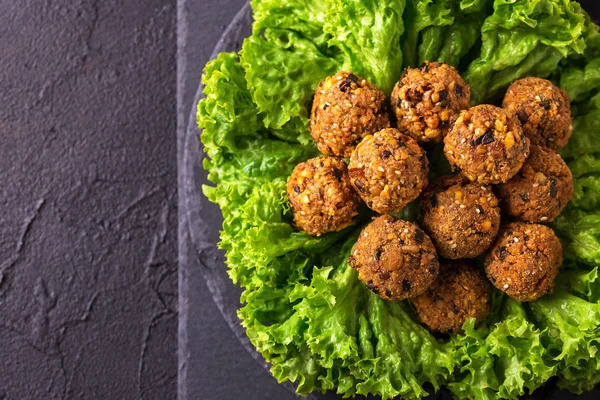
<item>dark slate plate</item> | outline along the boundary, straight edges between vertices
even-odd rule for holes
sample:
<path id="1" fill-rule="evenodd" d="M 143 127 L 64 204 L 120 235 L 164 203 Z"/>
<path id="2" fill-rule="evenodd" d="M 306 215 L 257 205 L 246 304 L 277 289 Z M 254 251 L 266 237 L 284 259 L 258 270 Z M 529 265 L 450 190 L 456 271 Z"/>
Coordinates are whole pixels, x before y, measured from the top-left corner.
<path id="1" fill-rule="evenodd" d="M 216 305 L 238 339 L 257 362 L 268 373 L 269 366 L 250 343 L 239 321 L 236 312 L 240 305 L 239 299 L 241 290 L 231 282 L 226 272 L 224 252 L 218 249 L 219 231 L 223 220 L 218 206 L 208 201 L 201 191 L 202 184 L 209 184 L 206 173 L 201 166 L 201 160 L 205 157 L 199 138 L 200 133 L 196 124 L 195 106 L 203 96 L 202 91 L 203 87 L 201 84 L 196 93 L 183 144 L 183 155 L 180 166 L 181 181 L 180 190 L 182 197 L 183 215 L 187 216 L 192 241 L 201 264 L 202 273 Z M 216 57 L 221 51 L 238 51 L 244 38 L 250 34 L 252 20 L 250 7 L 247 3 L 234 18 L 223 34 L 212 54 L 211 59 Z M 548 384 L 539 389 L 532 395 L 523 398 L 533 400 L 566 400 L 570 399 L 589 400 L 600 398 L 600 387 L 579 396 L 557 389 L 552 379 Z M 593 0 L 580 2 L 594 17 L 600 17 L 600 4 Z M 339 399 L 342 397 L 333 394 L 313 394 L 305 398 L 312 400 Z M 429 399 L 452 399 L 448 392 L 443 391 L 429 397 Z M 292 392 L 295 392 L 293 383 L 282 384 Z M 188 308 L 194 308 L 191 303 Z"/>

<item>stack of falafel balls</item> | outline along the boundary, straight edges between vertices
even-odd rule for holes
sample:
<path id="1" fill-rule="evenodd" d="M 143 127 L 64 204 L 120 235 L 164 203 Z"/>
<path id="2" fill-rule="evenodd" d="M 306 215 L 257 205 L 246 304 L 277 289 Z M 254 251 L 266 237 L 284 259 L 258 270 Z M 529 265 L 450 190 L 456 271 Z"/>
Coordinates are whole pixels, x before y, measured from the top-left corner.
<path id="1" fill-rule="evenodd" d="M 394 301 L 409 299 L 420 322 L 433 332 L 458 334 L 469 317 L 481 323 L 490 313 L 491 284 L 519 302 L 533 301 L 553 290 L 555 278 L 562 264 L 562 246 L 554 231 L 546 225 L 559 215 L 573 195 L 572 174 L 556 151 L 567 144 L 573 130 L 567 94 L 545 79 L 530 77 L 513 82 L 507 91 L 501 107 L 486 104 L 469 107 L 470 88 L 453 67 L 444 63 L 426 62 L 422 67 L 405 69 L 388 102 L 382 90 L 353 73 L 341 72 L 324 80 L 317 87 L 311 112 L 310 131 L 322 155 L 297 165 L 287 182 L 287 191 L 296 227 L 315 236 L 349 227 L 356 222 L 363 203 L 378 214 L 362 231 L 347 261 L 368 288 L 384 299 Z M 429 162 L 422 144 L 443 142 L 443 153 L 456 174 L 428 182 Z M 420 207 L 419 224 L 392 217 L 416 199 Z M 476 257 L 485 260 L 485 273 L 473 262 Z"/>

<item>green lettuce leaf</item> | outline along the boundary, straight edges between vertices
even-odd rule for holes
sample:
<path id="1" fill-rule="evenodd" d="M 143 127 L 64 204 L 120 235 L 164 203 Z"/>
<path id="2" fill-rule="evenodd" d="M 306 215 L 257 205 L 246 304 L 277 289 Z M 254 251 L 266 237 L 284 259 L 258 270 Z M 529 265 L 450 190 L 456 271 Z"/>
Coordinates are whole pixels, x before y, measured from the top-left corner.
<path id="1" fill-rule="evenodd" d="M 459 2 L 453 1 L 447 2 L 451 10 L 452 21 L 451 25 L 444 23 L 429 26 L 423 29 L 421 36 L 421 42 L 418 49 L 418 63 L 421 64 L 426 61 L 441 61 L 446 62 L 458 68 L 461 62 L 464 58 L 474 47 L 480 35 L 479 31 L 484 21 L 488 14 L 492 1 L 490 0 L 463 0 Z"/>
<path id="2" fill-rule="evenodd" d="M 499 398 L 516 399 L 527 391 L 531 392 L 556 373 L 556 369 L 545 358 L 546 350 L 542 343 L 542 332 L 531 322 L 527 319 L 526 312 L 521 304 L 513 300 L 506 298 L 501 308 L 501 320 L 490 327 L 475 329 L 472 320 L 464 324 L 465 334 L 454 338 L 456 349 L 456 356 L 460 361 L 459 373 L 455 381 L 447 384 L 451 391 L 460 399 L 492 399 Z"/>
<path id="3" fill-rule="evenodd" d="M 599 279 L 598 266 L 590 270 L 573 270 L 563 271 L 561 274 L 561 279 L 558 283 L 559 287 L 564 290 L 570 292 L 579 297 L 592 303 L 596 303 L 600 302 L 600 287 L 597 283 Z"/>
<path id="4" fill-rule="evenodd" d="M 589 97 L 590 93 L 594 92 L 600 88 L 600 58 L 597 58 L 590 61 L 582 68 L 574 66 L 568 68 L 561 74 L 559 86 L 568 93 L 570 101 L 574 103 L 579 102 Z"/>
<path id="5" fill-rule="evenodd" d="M 319 81 L 339 70 L 342 63 L 335 57 L 336 49 L 329 49 L 325 43 L 329 37 L 323 31 L 321 22 L 328 3 L 296 0 L 286 1 L 253 1 L 252 5 L 258 18 L 251 36 L 245 39 L 240 53 L 241 63 L 245 70 L 247 83 L 253 100 L 262 116 L 265 127 L 269 128 L 280 129 L 287 123 L 292 125 L 292 129 L 284 129 L 282 139 L 290 141 L 298 141 L 304 144 L 309 142 L 308 125 L 308 106 L 315 88 Z"/>
<path id="6" fill-rule="evenodd" d="M 452 6 L 453 0 L 439 0 L 435 1 L 427 0 L 408 0 L 404 18 L 406 26 L 405 33 L 402 38 L 402 49 L 404 56 L 404 66 L 417 66 L 419 63 L 419 53 L 423 53 L 423 57 L 430 52 L 434 52 L 424 48 L 432 45 L 430 37 L 424 40 L 425 44 L 423 50 L 419 50 L 419 44 L 424 31 L 428 28 L 435 27 L 443 27 L 451 25 L 454 21 L 452 14 Z M 440 30 L 435 33 L 441 33 Z"/>
<path id="7" fill-rule="evenodd" d="M 553 225 L 557 233 L 561 238 L 563 242 L 563 251 L 566 259 L 575 262 L 582 262 L 594 265 L 600 265 L 600 212 L 587 212 L 580 210 L 568 209 L 556 219 Z"/>
<path id="8" fill-rule="evenodd" d="M 586 24 L 586 19 L 578 3 L 565 0 L 494 0 L 494 13 L 487 17 L 481 29 L 482 46 L 480 56 L 472 62 L 464 76 L 471 87 L 471 99 L 473 104 L 478 104 L 499 94 L 499 92 L 514 80 L 529 75 L 547 77 L 556 69 L 560 61 L 573 53 L 582 54 L 586 46 L 583 36 Z"/>
<path id="9" fill-rule="evenodd" d="M 600 92 L 579 105 L 579 113 L 573 120 L 573 131 L 576 133 L 571 138 L 568 145 L 560 152 L 564 158 L 569 159 L 579 157 L 587 153 L 600 153 L 600 141 L 596 140 L 600 127 Z"/>
<path id="10" fill-rule="evenodd" d="M 567 276 L 566 285 L 557 289 L 553 295 L 545 297 L 527 305 L 534 316 L 537 326 L 544 327 L 543 338 L 548 354 L 557 365 L 559 379 L 558 386 L 569 390 L 575 393 L 580 393 L 585 390 L 591 390 L 600 380 L 600 358 L 597 353 L 600 348 L 600 303 L 591 300 L 588 294 L 596 293 L 598 285 L 597 278 L 597 268 L 593 274 L 587 273 L 572 274 Z M 591 285 L 583 296 L 577 296 L 570 293 L 564 286 L 572 290 Z M 557 280 L 559 284 L 563 282 L 562 275 Z"/>
<path id="11" fill-rule="evenodd" d="M 590 16 L 585 12 L 583 16 L 585 20 L 583 36 L 586 45 L 583 54 L 575 53 L 568 58 L 566 63 L 561 70 L 558 70 L 553 73 L 554 79 L 568 94 L 571 101 L 577 110 L 577 103 L 586 100 L 594 95 L 598 90 L 600 83 L 598 79 L 598 72 L 600 56 L 600 27 L 591 21 Z M 576 111 L 574 115 L 578 115 Z"/>
<path id="12" fill-rule="evenodd" d="M 600 175 L 600 158 L 595 157 L 591 154 L 584 154 L 579 157 L 575 159 L 568 164 L 574 178 L 575 179 L 579 178 L 585 175 L 594 174 Z"/>
<path id="13" fill-rule="evenodd" d="M 199 128 L 203 130 L 201 138 L 205 150 L 210 157 L 214 159 L 218 158 L 220 153 L 227 150 L 235 150 L 236 146 L 235 142 L 237 137 L 249 138 L 257 132 L 260 127 L 260 122 L 257 114 L 257 110 L 247 90 L 243 71 L 237 60 L 237 56 L 233 53 L 220 53 L 215 60 L 208 62 L 204 70 L 203 81 L 205 98 L 198 104 L 197 117 Z M 215 183 L 218 179 L 210 179 Z"/>
<path id="14" fill-rule="evenodd" d="M 592 211 L 596 209 L 600 206 L 600 177 L 596 176 L 586 176 L 575 180 L 574 185 L 574 194 L 572 200 L 572 206 L 581 209 L 581 210 Z"/>
<path id="15" fill-rule="evenodd" d="M 327 15 L 324 27 L 325 31 L 331 34 L 330 45 L 340 48 L 345 56 L 343 69 L 354 72 L 373 83 L 389 94 L 400 76 L 402 69 L 402 52 L 400 48 L 400 37 L 404 31 L 404 23 L 402 17 L 405 5 L 405 0 L 375 0 L 371 1 L 351 0 L 331 0 L 330 11 Z"/>
<path id="16" fill-rule="evenodd" d="M 323 31 L 322 26 L 326 17 L 327 12 L 331 5 L 330 0 L 322 1 L 298 0 L 253 0 L 251 4 L 253 11 L 253 16 L 254 22 L 252 28 L 254 33 L 260 34 L 262 30 L 273 28 L 292 30 L 301 33 L 302 36 L 312 41 L 318 48 L 325 49 L 330 38 L 328 34 Z"/>

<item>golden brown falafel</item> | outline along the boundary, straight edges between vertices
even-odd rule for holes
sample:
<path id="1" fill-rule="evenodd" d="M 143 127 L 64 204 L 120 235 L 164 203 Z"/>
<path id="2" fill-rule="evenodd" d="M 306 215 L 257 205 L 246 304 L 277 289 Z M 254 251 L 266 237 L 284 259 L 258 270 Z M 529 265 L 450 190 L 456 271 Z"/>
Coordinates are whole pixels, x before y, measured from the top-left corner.
<path id="1" fill-rule="evenodd" d="M 358 271 L 358 277 L 374 292 L 384 299 L 397 301 L 416 296 L 422 293 L 428 288 L 438 275 L 439 264 L 434 246 L 430 239 L 416 224 L 386 215 L 376 218 L 364 228 L 353 248 L 348 261 L 349 265 Z"/>
<path id="2" fill-rule="evenodd" d="M 444 141 L 444 152 L 451 165 L 459 168 L 462 174 L 472 181 L 481 184 L 494 184 L 506 182 L 520 170 L 529 153 L 529 139 L 522 134 L 521 127 L 516 117 L 508 115 L 503 109 L 490 105 L 480 105 L 461 112 Z"/>
<path id="3" fill-rule="evenodd" d="M 347 166 L 341 159 L 326 156 L 311 159 L 297 165 L 287 182 L 287 194 L 294 217 L 294 222 L 297 227 L 310 235 L 318 236 L 327 232 L 338 231 L 355 223 L 361 199 L 351 186 L 347 171 Z"/>
<path id="4" fill-rule="evenodd" d="M 560 241 L 552 229 L 544 225 L 515 222 L 507 225 L 502 228 L 497 240 L 485 260 L 487 276 L 494 285 L 517 301 L 526 302 L 534 301 L 546 294 L 551 293 L 554 287 L 554 281 L 561 267 L 563 259 L 562 248 Z"/>
<path id="5" fill-rule="evenodd" d="M 379 213 L 398 212 L 407 204 L 418 197 L 423 188 L 427 186 L 428 161 L 425 153 L 414 139 L 400 133 L 397 129 L 389 128 L 365 137 L 353 153 L 348 167 L 352 185 L 370 208 Z"/>
<path id="6" fill-rule="evenodd" d="M 528 77 L 513 82 L 509 87 L 503 101 L 503 106 L 508 112 L 517 116 L 523 126 L 523 132 L 530 140 L 532 144 L 544 146 L 556 151 L 567 145 L 569 139 L 572 134 L 572 124 L 569 100 L 567 93 L 555 86 L 548 80 L 536 77 Z"/>
<path id="7" fill-rule="evenodd" d="M 385 93 L 375 86 L 364 79 L 349 72 L 340 72 L 335 75 L 327 78 L 317 86 L 312 107 L 310 125 L 311 134 L 316 143 L 319 150 L 322 154 L 349 157 L 353 150 L 363 137 L 390 126 Z"/>
<path id="8" fill-rule="evenodd" d="M 535 145 L 531 147 L 531 152 L 519 173 L 506 183 L 501 184 L 496 187 L 496 192 L 501 201 L 501 207 L 508 215 L 523 221 L 534 222 L 549 222 L 554 220 L 563 210 L 571 199 L 574 191 L 571 171 L 559 155 L 548 149 Z"/>
<path id="9" fill-rule="evenodd" d="M 396 84 L 392 92 L 391 99 L 392 108 L 397 118 L 399 130 L 419 141 L 428 142 L 441 142 L 448 131 L 451 118 L 462 110 L 468 108 L 470 99 L 470 88 L 458 73 L 455 68 L 446 63 L 434 62 L 427 62 L 419 68 L 409 68 L 405 70 L 400 81 Z"/>
<path id="10" fill-rule="evenodd" d="M 448 259 L 473 258 L 481 254 L 491 246 L 498 232 L 500 224 L 500 211 L 497 198 L 489 187 L 474 184 L 462 176 L 449 177 L 440 177 L 424 191 L 420 201 L 421 211 L 422 227 L 430 236 L 440 256 Z"/>
<path id="11" fill-rule="evenodd" d="M 462 332 L 462 326 L 467 319 L 476 317 L 476 323 L 481 323 L 490 313 L 490 305 L 491 285 L 481 270 L 477 268 L 468 260 L 440 261 L 440 272 L 437 278 L 427 291 L 417 297 L 410 299 L 419 320 L 430 330 L 442 333 L 457 333 Z"/>

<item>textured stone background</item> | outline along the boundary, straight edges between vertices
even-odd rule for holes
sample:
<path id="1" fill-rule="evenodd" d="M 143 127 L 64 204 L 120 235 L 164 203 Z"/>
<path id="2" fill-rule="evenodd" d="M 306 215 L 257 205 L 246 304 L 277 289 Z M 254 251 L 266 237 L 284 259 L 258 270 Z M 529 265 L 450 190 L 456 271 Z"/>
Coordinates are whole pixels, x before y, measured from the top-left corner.
<path id="1" fill-rule="evenodd" d="M 177 370 L 177 274 L 176 103 L 176 0 L 161 0 L 36 0 L 26 1 L 0 0 L 0 399 L 175 399 Z"/>

